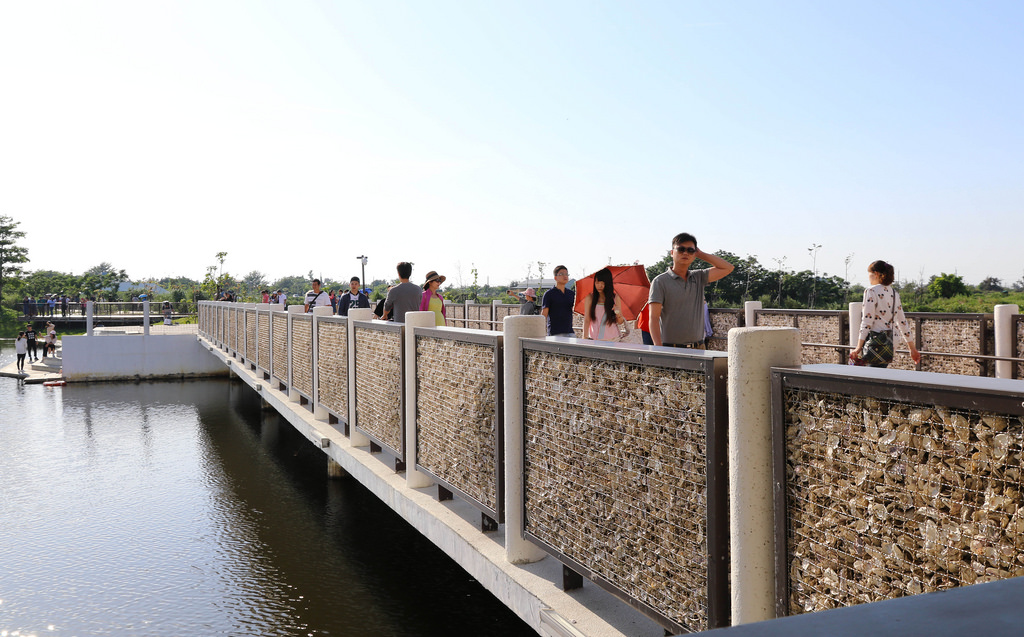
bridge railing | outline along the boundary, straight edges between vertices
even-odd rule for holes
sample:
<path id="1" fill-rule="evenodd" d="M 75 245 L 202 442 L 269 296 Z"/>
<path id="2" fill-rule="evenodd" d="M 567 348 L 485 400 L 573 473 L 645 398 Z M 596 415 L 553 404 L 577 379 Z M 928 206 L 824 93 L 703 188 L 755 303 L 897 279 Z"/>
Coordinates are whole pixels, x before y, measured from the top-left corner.
<path id="1" fill-rule="evenodd" d="M 1024 441 L 1023 381 L 821 364 L 763 370 L 771 399 L 762 433 L 774 445 L 774 464 L 752 479 L 776 486 L 775 511 L 765 537 L 749 535 L 748 512 L 725 514 L 727 476 L 743 468 L 729 466 L 724 449 L 738 449 L 749 440 L 725 439 L 727 429 L 740 429 L 728 420 L 725 385 L 731 381 L 725 354 L 564 339 L 521 339 L 513 333 L 425 327 L 275 311 L 266 306 L 202 303 L 199 310 L 200 335 L 313 411 L 317 419 L 344 423 L 353 443 L 368 436 L 371 449 L 387 452 L 411 482 L 415 473 L 472 504 L 494 523 L 481 526 L 489 533 L 515 511 L 521 522 L 506 521 L 506 547 L 525 538 L 565 565 L 563 588 L 590 579 L 672 630 L 696 630 L 730 623 L 730 591 L 745 585 L 731 616 L 748 612 L 750 584 L 728 555 L 753 544 L 769 552 L 777 572 L 762 584 L 765 598 L 776 602 L 769 616 L 852 604 L 1024 574 L 1019 563 L 1019 537 L 1024 536 L 1024 499 L 1019 488 Z M 521 379 L 500 363 L 511 350 L 522 354 Z M 511 429 L 507 407 L 522 399 L 521 429 Z M 300 352 L 312 362 L 312 389 L 302 377 Z M 1024 346 L 1024 320 L 1013 318 L 1018 354 Z M 406 351 L 415 351 L 414 376 L 406 377 Z M 747 396 L 747 385 L 736 385 L 728 402 Z M 501 440 L 522 445 L 506 458 Z M 738 350 L 739 361 L 762 354 Z M 234 340 L 227 340 L 233 314 Z"/>
<path id="2" fill-rule="evenodd" d="M 1020 560 L 1024 505 L 1020 487 L 1024 438 L 1024 409 L 1020 381 L 987 379 L 983 382 L 966 382 L 959 376 L 822 365 L 772 371 L 776 544 L 777 614 L 796 614 L 940 590 L 1024 574 Z"/>
<path id="3" fill-rule="evenodd" d="M 483 525 L 485 529 L 496 530 L 499 523 L 504 521 L 504 465 L 503 388 L 503 339 L 501 333 L 474 330 L 436 329 L 415 327 L 416 360 L 416 468 L 432 478 L 441 488 L 440 497 L 447 498 L 454 493 L 484 514 Z"/>
<path id="4" fill-rule="evenodd" d="M 728 540 L 725 375 L 726 357 L 716 353 L 651 352 L 649 348 L 555 340 L 524 342 L 525 534 L 573 571 L 596 582 L 669 627 L 683 632 L 728 625 Z"/>

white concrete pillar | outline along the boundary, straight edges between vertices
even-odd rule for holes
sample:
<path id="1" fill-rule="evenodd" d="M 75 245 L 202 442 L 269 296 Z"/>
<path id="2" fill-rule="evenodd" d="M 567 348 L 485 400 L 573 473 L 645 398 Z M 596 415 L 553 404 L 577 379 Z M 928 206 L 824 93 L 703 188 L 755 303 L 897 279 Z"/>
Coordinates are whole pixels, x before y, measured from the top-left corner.
<path id="1" fill-rule="evenodd" d="M 542 315 L 529 316 L 508 316 L 503 321 L 504 417 L 505 485 L 505 544 L 507 561 L 514 564 L 536 562 L 545 557 L 545 552 L 522 537 L 525 523 L 523 515 L 524 498 L 523 429 L 523 370 L 522 338 L 544 338 L 546 334 L 546 320 Z"/>
<path id="2" fill-rule="evenodd" d="M 768 370 L 774 366 L 796 366 L 800 364 L 801 342 L 797 328 L 752 327 L 730 329 L 728 345 L 729 463 L 731 576 L 732 625 L 775 618 L 773 475 L 771 417 L 771 388 Z"/>
<path id="3" fill-rule="evenodd" d="M 150 303 L 148 299 L 143 302 L 143 336 L 150 336 Z"/>
<path id="4" fill-rule="evenodd" d="M 303 314 L 304 305 L 296 305 L 288 306 L 287 311 L 288 315 L 287 320 L 287 347 L 288 357 L 287 366 L 288 372 L 287 376 L 288 380 L 288 396 L 289 402 L 296 403 L 301 403 L 301 396 L 296 388 L 294 388 L 292 363 L 294 359 L 292 348 L 293 348 L 293 316 L 299 314 Z"/>
<path id="5" fill-rule="evenodd" d="M 436 327 L 436 318 L 433 311 L 416 311 L 406 313 L 405 328 L 405 372 L 406 376 L 405 393 L 405 437 L 406 441 L 405 458 L 407 485 L 412 488 L 421 488 L 431 486 L 433 482 L 428 475 L 416 470 L 418 433 L 416 418 L 417 385 L 416 378 L 416 356 L 415 327 Z"/>
<path id="6" fill-rule="evenodd" d="M 1019 314 L 1019 306 L 1015 304 L 995 305 L 994 311 L 995 351 L 995 356 L 1014 357 L 1016 336 L 1014 332 L 1014 316 Z M 1012 378 L 1015 363 L 1008 361 L 997 361 L 995 367 L 995 378 Z"/>
<path id="7" fill-rule="evenodd" d="M 88 300 L 86 306 L 86 336 L 93 336 L 94 301 Z"/>
<path id="8" fill-rule="evenodd" d="M 468 299 L 464 301 L 464 321 L 462 327 L 469 329 L 469 321 L 470 309 L 472 302 Z"/>
<path id="9" fill-rule="evenodd" d="M 497 331 L 498 329 L 496 323 L 499 313 L 498 311 L 501 304 L 501 300 L 493 300 L 491 306 L 491 319 L 492 323 L 489 325 L 488 329 L 492 331 Z"/>
<path id="10" fill-rule="evenodd" d="M 350 442 L 353 447 L 366 447 L 370 445 L 369 438 L 355 430 L 357 422 L 355 405 L 356 387 L 355 344 L 355 334 L 354 321 L 370 321 L 375 317 L 371 308 L 354 308 L 349 310 L 347 318 L 348 322 L 347 328 L 348 374 L 348 415 Z"/>
<path id="11" fill-rule="evenodd" d="M 849 346 L 856 348 L 859 342 L 859 334 L 860 326 L 863 316 L 863 302 L 849 302 L 849 329 L 850 327 L 849 342 Z"/>
<path id="12" fill-rule="evenodd" d="M 312 359 L 313 363 L 312 375 L 313 379 L 312 387 L 313 386 L 311 399 L 313 402 L 313 414 L 315 419 L 325 421 L 329 420 L 329 414 L 326 408 L 320 405 L 318 398 L 319 396 L 319 378 L 318 365 L 319 355 L 318 332 L 317 323 L 320 317 L 333 315 L 333 308 L 330 306 L 320 306 L 313 309 L 312 345 L 313 351 Z"/>
<path id="13" fill-rule="evenodd" d="M 762 301 L 746 301 L 744 304 L 745 327 L 753 327 L 756 325 L 755 320 L 755 311 L 763 309 Z"/>

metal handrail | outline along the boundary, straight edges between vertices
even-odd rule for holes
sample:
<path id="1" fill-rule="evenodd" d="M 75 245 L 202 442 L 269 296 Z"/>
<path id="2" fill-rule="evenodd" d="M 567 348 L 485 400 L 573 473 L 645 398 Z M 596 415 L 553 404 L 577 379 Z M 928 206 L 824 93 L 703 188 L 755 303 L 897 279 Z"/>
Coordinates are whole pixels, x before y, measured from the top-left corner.
<path id="1" fill-rule="evenodd" d="M 976 354 L 966 354 L 947 352 L 942 352 L 919 350 L 922 357 L 927 356 L 963 358 L 991 361 L 1002 361 L 1020 363 L 1024 363 L 1024 358 Z M 806 342 L 802 342 L 803 346 L 819 347 L 830 348 L 838 350 L 852 350 L 857 349 L 853 346 L 849 345 Z M 910 354 L 909 350 L 903 349 L 894 349 L 895 353 Z"/>

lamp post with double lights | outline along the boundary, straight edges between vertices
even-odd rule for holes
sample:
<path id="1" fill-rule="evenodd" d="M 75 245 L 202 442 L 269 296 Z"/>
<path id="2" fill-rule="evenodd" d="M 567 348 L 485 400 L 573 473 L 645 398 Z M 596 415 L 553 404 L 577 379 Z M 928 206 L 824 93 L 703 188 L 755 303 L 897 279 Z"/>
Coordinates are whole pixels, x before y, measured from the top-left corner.
<path id="1" fill-rule="evenodd" d="M 362 268 L 362 272 L 361 285 L 364 289 L 366 288 L 365 271 L 365 267 L 368 261 L 368 257 L 364 255 L 360 255 L 355 258 L 360 259 Z"/>

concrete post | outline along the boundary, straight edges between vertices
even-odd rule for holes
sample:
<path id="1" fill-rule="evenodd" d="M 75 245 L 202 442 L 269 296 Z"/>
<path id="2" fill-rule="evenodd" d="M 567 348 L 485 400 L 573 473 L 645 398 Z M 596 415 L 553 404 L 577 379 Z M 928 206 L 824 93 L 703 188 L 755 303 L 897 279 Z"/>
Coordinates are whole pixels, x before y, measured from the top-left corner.
<path id="1" fill-rule="evenodd" d="M 405 320 L 405 368 L 406 380 L 405 393 L 406 471 L 407 485 L 411 488 L 420 488 L 432 486 L 433 482 L 427 475 L 415 469 L 417 459 L 418 437 L 418 431 L 416 417 L 417 386 L 416 377 L 416 354 L 415 327 L 436 327 L 436 318 L 434 312 L 430 311 L 407 312 Z"/>
<path id="2" fill-rule="evenodd" d="M 347 327 L 348 375 L 348 415 L 350 442 L 353 447 L 366 447 L 370 445 L 369 438 L 355 429 L 357 423 L 355 403 L 356 392 L 355 337 L 354 321 L 370 321 L 375 317 L 371 308 L 354 308 L 349 310 L 347 317 L 348 323 Z"/>
<path id="3" fill-rule="evenodd" d="M 93 336 L 94 303 L 93 301 L 89 300 L 86 305 L 86 336 Z"/>
<path id="4" fill-rule="evenodd" d="M 348 477 L 348 472 L 338 463 L 333 459 L 328 457 L 328 477 L 334 479 Z"/>
<path id="5" fill-rule="evenodd" d="M 469 321 L 470 307 L 472 303 L 469 299 L 464 301 L 464 317 L 463 328 L 469 328 Z"/>
<path id="6" fill-rule="evenodd" d="M 1015 304 L 1007 304 L 1003 305 L 996 305 L 994 309 L 995 347 L 995 356 L 1014 357 L 1015 351 L 1014 316 L 1019 314 L 1019 306 Z M 1008 361 L 997 361 L 995 367 L 995 378 L 1013 378 L 1013 370 L 1015 363 Z"/>
<path id="7" fill-rule="evenodd" d="M 729 468 L 731 539 L 731 593 L 733 625 L 775 618 L 773 479 L 771 417 L 771 389 L 768 371 L 771 366 L 796 366 L 800 364 L 801 342 L 797 328 L 753 327 L 730 329 L 728 346 Z"/>
<path id="8" fill-rule="evenodd" d="M 148 299 L 143 302 L 143 336 L 150 336 L 150 303 Z"/>
<path id="9" fill-rule="evenodd" d="M 498 315 L 498 311 L 501 304 L 501 300 L 493 300 L 491 307 L 491 323 L 488 328 L 489 330 L 494 331 L 499 331 L 496 324 Z"/>
<path id="10" fill-rule="evenodd" d="M 523 370 L 522 338 L 544 338 L 546 331 L 546 319 L 541 316 L 508 316 L 503 321 L 504 414 L 505 486 L 505 539 L 506 557 L 509 562 L 516 564 L 535 562 L 545 557 L 545 552 L 538 547 L 523 538 L 524 525 L 523 510 L 524 497 L 523 432 Z"/>
<path id="11" fill-rule="evenodd" d="M 745 327 L 756 327 L 755 316 L 755 311 L 763 309 L 762 301 L 748 301 L 744 303 L 744 309 Z"/>
<path id="12" fill-rule="evenodd" d="M 329 414 L 326 408 L 320 405 L 319 400 L 319 378 L 318 365 L 319 357 L 318 328 L 317 324 L 320 316 L 333 316 L 333 308 L 330 306 L 321 306 L 313 308 L 313 326 L 312 341 L 313 353 L 312 357 L 313 363 L 312 375 L 313 379 L 312 388 L 313 414 L 315 419 L 325 421 L 329 420 Z"/>
<path id="13" fill-rule="evenodd" d="M 849 328 L 850 326 L 849 343 L 850 346 L 856 348 L 859 342 L 859 334 L 860 326 L 863 316 L 863 302 L 851 302 L 849 305 Z"/>
<path id="14" fill-rule="evenodd" d="M 287 364 L 288 372 L 287 376 L 288 380 L 288 396 L 289 402 L 296 403 L 301 403 L 301 396 L 298 391 L 294 388 L 292 362 L 294 358 L 292 349 L 293 321 L 293 315 L 299 314 L 303 314 L 304 305 L 293 305 L 287 307 L 287 351 L 288 360 Z"/>

